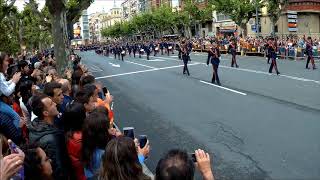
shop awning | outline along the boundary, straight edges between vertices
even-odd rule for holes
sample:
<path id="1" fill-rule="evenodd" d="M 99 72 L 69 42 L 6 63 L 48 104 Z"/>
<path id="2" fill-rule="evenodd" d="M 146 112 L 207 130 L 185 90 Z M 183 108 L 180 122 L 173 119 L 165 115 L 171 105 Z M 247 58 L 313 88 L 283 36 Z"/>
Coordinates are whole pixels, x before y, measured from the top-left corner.
<path id="1" fill-rule="evenodd" d="M 220 29 L 219 31 L 222 33 L 233 33 L 237 30 L 233 29 Z"/>

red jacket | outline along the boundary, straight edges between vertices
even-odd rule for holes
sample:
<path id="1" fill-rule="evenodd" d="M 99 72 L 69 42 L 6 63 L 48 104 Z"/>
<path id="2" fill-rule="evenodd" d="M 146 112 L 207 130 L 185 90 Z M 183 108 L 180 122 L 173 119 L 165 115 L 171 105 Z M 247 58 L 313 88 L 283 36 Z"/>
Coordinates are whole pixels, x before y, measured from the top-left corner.
<path id="1" fill-rule="evenodd" d="M 81 160 L 81 156 L 82 140 L 82 133 L 81 131 L 77 131 L 72 134 L 71 137 L 68 137 L 67 142 L 67 147 L 69 158 L 70 158 L 72 167 L 74 170 L 77 180 L 86 180 L 86 178 L 84 174 L 84 168 L 83 164 Z"/>

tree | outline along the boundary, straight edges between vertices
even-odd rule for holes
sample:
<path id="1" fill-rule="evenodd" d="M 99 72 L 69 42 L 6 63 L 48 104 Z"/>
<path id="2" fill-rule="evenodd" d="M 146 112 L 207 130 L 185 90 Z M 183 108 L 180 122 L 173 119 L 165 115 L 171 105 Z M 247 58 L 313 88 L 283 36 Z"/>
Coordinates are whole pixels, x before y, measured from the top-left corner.
<path id="1" fill-rule="evenodd" d="M 94 0 L 68 0 L 70 1 L 64 0 L 46 0 L 46 5 L 51 16 L 52 33 L 54 46 L 54 51 L 56 59 L 57 64 L 57 68 L 60 73 L 63 73 L 64 68 L 67 67 L 68 58 L 70 53 L 70 36 L 68 36 L 68 26 L 69 28 L 69 35 L 72 28 L 73 29 L 70 25 L 71 24 L 73 25 L 74 20 L 80 17 L 82 11 L 88 8 L 93 1 Z M 68 20 L 67 18 L 68 15 Z"/>
<path id="2" fill-rule="evenodd" d="M 279 19 L 280 16 L 283 8 L 287 3 L 289 1 L 285 0 L 266 0 L 266 5 L 269 17 L 270 17 L 271 23 L 271 33 L 274 37 L 275 31 L 275 25 Z"/>
<path id="3" fill-rule="evenodd" d="M 211 0 L 208 2 L 214 6 L 213 8 L 219 13 L 222 13 L 226 15 L 229 15 L 232 20 L 239 26 L 240 26 L 243 31 L 243 35 L 246 36 L 247 34 L 247 23 L 249 20 L 253 15 L 255 13 L 256 5 L 255 3 L 252 3 L 252 0 Z M 261 8 L 261 5 L 260 0 L 257 4 L 258 8 Z"/>

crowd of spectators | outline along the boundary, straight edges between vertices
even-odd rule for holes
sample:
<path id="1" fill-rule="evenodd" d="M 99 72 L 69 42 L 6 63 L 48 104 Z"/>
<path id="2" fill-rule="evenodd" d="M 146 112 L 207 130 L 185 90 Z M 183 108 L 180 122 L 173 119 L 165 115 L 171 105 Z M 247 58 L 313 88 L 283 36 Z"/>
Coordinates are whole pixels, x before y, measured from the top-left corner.
<path id="1" fill-rule="evenodd" d="M 210 44 L 214 41 L 219 42 L 220 48 L 222 50 L 226 50 L 231 41 L 237 41 L 237 51 L 239 52 L 243 50 L 245 52 L 251 52 L 262 53 L 262 54 L 266 52 L 266 46 L 270 37 L 253 37 L 247 36 L 246 38 L 230 36 L 224 36 L 222 37 L 214 37 L 196 38 L 192 38 L 193 45 L 194 49 L 205 50 L 209 48 Z M 305 36 L 301 37 L 291 36 L 285 37 L 275 37 L 277 44 L 277 52 L 281 57 L 281 55 L 286 56 L 290 56 L 292 57 L 297 56 L 304 57 L 307 41 Z M 319 56 L 320 48 L 320 39 L 317 38 L 312 39 L 313 50 L 314 56 Z"/>
<path id="2" fill-rule="evenodd" d="M 149 155 L 150 147 L 149 140 L 142 148 L 137 139 L 124 136 L 120 130 L 116 128 L 112 106 L 113 96 L 101 83 L 95 81 L 95 78 L 81 62 L 81 58 L 73 53 L 70 58 L 72 68 L 66 68 L 63 74 L 57 71 L 54 54 L 48 51 L 44 51 L 30 57 L 23 55 L 12 56 L 2 52 L 0 54 L 0 180 L 16 179 L 37 180 L 74 180 L 98 179 L 103 180 L 140 180 L 149 179 L 164 180 L 183 179 L 190 180 L 194 178 L 195 168 L 199 170 L 205 180 L 214 180 L 211 164 L 212 156 L 200 149 L 194 151 L 194 160 L 190 154 L 182 150 L 174 149 L 165 154 L 158 163 L 154 176 L 144 171 L 145 161 Z"/>

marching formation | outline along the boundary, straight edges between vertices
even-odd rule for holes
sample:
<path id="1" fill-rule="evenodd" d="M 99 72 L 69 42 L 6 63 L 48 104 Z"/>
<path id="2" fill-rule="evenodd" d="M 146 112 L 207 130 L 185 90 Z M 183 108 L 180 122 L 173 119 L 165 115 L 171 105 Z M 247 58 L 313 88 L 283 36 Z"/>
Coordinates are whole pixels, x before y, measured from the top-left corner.
<path id="1" fill-rule="evenodd" d="M 188 39 L 173 40 L 161 39 L 156 40 L 131 42 L 123 41 L 115 41 L 97 45 L 85 46 L 80 47 L 80 51 L 95 50 L 97 54 L 100 54 L 106 56 L 114 56 L 114 59 L 122 60 L 123 62 L 126 56 L 136 58 L 137 55 L 140 59 L 144 55 L 149 61 L 151 56 L 165 55 L 169 56 L 177 51 L 178 57 L 184 64 L 182 73 L 190 76 L 190 72 L 188 68 L 188 62 L 191 61 L 190 55 L 193 51 L 195 46 L 194 40 Z M 231 67 L 239 68 L 237 61 L 237 56 L 240 52 L 238 47 L 241 43 L 239 39 L 232 37 L 227 44 L 222 45 L 220 40 L 216 39 L 211 39 L 208 47 L 202 50 L 208 53 L 206 64 L 212 64 L 212 74 L 211 83 L 221 85 L 218 73 L 219 63 L 220 65 L 221 49 L 222 46 L 227 46 L 227 53 L 231 55 Z M 278 76 L 280 73 L 277 64 L 277 57 L 279 52 L 278 39 L 270 37 L 265 44 L 263 49 L 267 58 L 267 63 L 270 64 L 268 73 L 273 73 L 273 68 Z M 313 53 L 313 42 L 310 36 L 306 40 L 306 49 L 305 53 L 307 57 L 306 69 L 310 69 L 309 64 L 311 61 L 312 69 L 316 69 Z"/>

